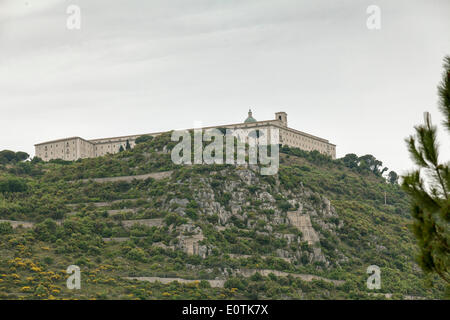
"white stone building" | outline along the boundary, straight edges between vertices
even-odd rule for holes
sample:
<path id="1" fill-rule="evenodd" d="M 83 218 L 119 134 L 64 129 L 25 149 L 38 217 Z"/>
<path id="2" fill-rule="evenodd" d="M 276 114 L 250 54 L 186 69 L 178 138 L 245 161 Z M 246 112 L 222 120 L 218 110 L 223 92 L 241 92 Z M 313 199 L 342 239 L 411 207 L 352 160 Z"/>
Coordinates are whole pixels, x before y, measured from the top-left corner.
<path id="1" fill-rule="evenodd" d="M 45 161 L 56 159 L 68 160 L 71 161 L 79 159 L 97 157 L 109 154 L 119 153 L 121 145 L 125 150 L 127 141 L 132 149 L 135 144 L 135 140 L 142 135 L 147 135 L 156 136 L 162 134 L 162 132 L 144 134 L 88 140 L 79 137 L 73 137 L 39 143 L 35 145 L 35 155 Z M 275 128 L 279 130 L 280 144 L 298 148 L 307 151 L 311 151 L 316 150 L 323 154 L 330 155 L 334 160 L 336 157 L 336 146 L 325 139 L 314 136 L 288 127 L 286 112 L 279 112 L 275 113 L 275 119 L 270 120 L 258 121 L 252 117 L 252 111 L 249 111 L 247 119 L 242 123 L 231 124 L 212 127 L 206 127 L 202 129 L 216 128 L 239 129 L 247 130 L 258 129 L 265 129 L 269 132 Z"/>

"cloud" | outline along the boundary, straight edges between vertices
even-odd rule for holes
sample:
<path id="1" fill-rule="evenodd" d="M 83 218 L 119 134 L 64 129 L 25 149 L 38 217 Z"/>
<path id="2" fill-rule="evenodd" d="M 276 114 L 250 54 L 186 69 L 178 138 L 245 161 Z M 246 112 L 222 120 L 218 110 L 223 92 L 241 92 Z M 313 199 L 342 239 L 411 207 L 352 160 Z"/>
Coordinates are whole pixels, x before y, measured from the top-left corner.
<path id="1" fill-rule="evenodd" d="M 65 2 L 65 0 L 2 0 L 0 3 L 0 23 L 4 23 L 10 20 L 21 18 L 32 15 L 38 14 L 58 4 L 61 4 Z"/>
<path id="2" fill-rule="evenodd" d="M 436 1 L 435 5 L 405 1 L 379 1 L 382 11 L 382 30 L 371 33 L 366 27 L 366 8 L 370 1 L 231 0 L 191 0 L 114 1 L 106 0 L 36 1 L 6 1 L 0 1 L 0 148 L 21 149 L 33 154 L 33 143 L 68 136 L 94 138 L 191 127 L 196 119 L 207 125 L 233 123 L 245 119 L 248 108 L 252 107 L 255 117 L 260 120 L 272 118 L 275 111 L 286 110 L 292 127 L 323 137 L 338 145 L 338 156 L 351 152 L 360 154 L 371 153 L 391 167 L 398 169 L 408 167 L 410 162 L 402 140 L 421 119 L 422 112 L 427 109 L 435 110 L 436 85 L 440 78 L 442 57 L 450 51 L 450 22 L 445 15 L 450 7 L 448 1 Z M 81 7 L 82 20 L 81 31 L 71 31 L 66 28 L 66 8 L 71 3 Z M 437 122 L 438 114 L 434 111 L 433 118 Z"/>

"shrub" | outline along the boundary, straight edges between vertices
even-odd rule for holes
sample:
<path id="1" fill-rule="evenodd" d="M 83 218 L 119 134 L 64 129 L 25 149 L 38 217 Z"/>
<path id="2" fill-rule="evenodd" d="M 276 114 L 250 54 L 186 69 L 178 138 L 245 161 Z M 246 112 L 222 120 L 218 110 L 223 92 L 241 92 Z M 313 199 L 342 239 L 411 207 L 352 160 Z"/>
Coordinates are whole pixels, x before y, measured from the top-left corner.
<path id="1" fill-rule="evenodd" d="M 153 136 L 148 135 L 144 135 L 139 137 L 135 140 L 135 143 L 138 144 L 153 140 Z"/>
<path id="2" fill-rule="evenodd" d="M 10 178 L 1 178 L 0 181 L 0 192 L 4 193 L 7 192 L 23 192 L 27 190 L 28 189 L 27 185 L 26 180 L 20 178 L 12 177 Z"/>
<path id="3" fill-rule="evenodd" d="M 0 234 L 9 234 L 13 232 L 13 228 L 9 222 L 1 222 L 0 225 Z"/>

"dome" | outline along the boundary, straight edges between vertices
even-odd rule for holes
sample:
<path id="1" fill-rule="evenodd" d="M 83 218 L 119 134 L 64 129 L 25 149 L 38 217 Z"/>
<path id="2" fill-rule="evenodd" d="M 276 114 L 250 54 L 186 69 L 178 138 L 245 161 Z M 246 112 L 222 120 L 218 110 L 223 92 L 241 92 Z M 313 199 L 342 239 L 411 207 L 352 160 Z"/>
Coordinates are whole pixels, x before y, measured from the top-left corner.
<path id="1" fill-rule="evenodd" d="M 251 110 L 249 110 L 247 119 L 243 122 L 246 123 L 250 123 L 257 122 L 257 120 L 252 117 L 252 113 Z"/>

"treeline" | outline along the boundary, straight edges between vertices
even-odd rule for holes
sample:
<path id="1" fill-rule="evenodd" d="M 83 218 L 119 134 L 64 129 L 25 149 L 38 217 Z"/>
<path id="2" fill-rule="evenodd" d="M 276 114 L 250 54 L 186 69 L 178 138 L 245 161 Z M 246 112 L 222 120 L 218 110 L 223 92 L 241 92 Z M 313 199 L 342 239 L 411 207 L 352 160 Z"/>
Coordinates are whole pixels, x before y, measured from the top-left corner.
<path id="1" fill-rule="evenodd" d="M 371 173 L 378 177 L 383 177 L 383 175 L 388 169 L 387 167 L 383 167 L 383 162 L 377 159 L 372 155 L 369 154 L 358 157 L 355 153 L 348 154 L 341 158 L 333 160 L 330 156 L 322 154 L 316 150 L 312 151 L 305 151 L 298 148 L 294 148 L 287 146 L 282 146 L 279 150 L 283 153 L 304 158 L 312 163 L 320 166 L 329 164 L 342 165 L 358 173 L 363 174 Z M 392 184 L 398 184 L 399 175 L 394 171 L 390 171 L 387 176 L 386 180 Z"/>
<path id="2" fill-rule="evenodd" d="M 370 172 L 377 176 L 382 177 L 384 172 L 388 171 L 388 167 L 383 167 L 383 163 L 370 154 L 359 157 L 355 154 L 348 154 L 341 158 L 336 160 L 339 161 L 347 167 L 359 173 Z M 392 184 L 397 184 L 399 176 L 395 171 L 390 171 L 387 177 L 387 181 Z"/>
<path id="3" fill-rule="evenodd" d="M 20 151 L 16 152 L 9 150 L 4 150 L 0 151 L 0 164 L 7 164 L 20 162 L 25 160 L 29 158 L 29 154 L 25 152 Z"/>

